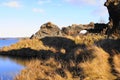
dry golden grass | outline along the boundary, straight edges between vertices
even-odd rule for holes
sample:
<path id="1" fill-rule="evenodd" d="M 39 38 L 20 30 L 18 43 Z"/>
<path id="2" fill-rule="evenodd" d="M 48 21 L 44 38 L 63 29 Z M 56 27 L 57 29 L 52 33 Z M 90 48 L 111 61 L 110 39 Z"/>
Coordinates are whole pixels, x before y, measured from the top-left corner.
<path id="1" fill-rule="evenodd" d="M 108 60 L 109 58 L 109 54 L 104 51 L 100 48 L 96 47 L 92 47 L 89 49 L 94 49 L 92 55 L 93 53 L 96 57 L 91 61 L 89 60 L 79 64 L 80 67 L 83 68 L 84 76 L 85 74 L 85 79 L 83 80 L 114 80 L 116 78 L 113 74 L 112 76 L 111 69 L 111 67 Z"/>
<path id="2" fill-rule="evenodd" d="M 68 38 L 75 41 L 76 44 L 84 44 L 90 46 L 88 45 L 93 45 L 95 41 L 98 41 L 102 39 L 105 39 L 106 36 L 104 35 L 98 35 L 92 34 L 94 35 L 89 34 L 87 35 L 84 36 L 84 35 L 75 36 L 77 37 L 67 36 L 67 38 Z"/>
<path id="3" fill-rule="evenodd" d="M 7 51 L 15 49 L 18 50 L 16 49 L 26 48 L 30 48 L 34 50 L 38 50 L 43 49 L 47 50 L 48 48 L 49 47 L 44 46 L 42 42 L 40 40 L 36 39 L 25 39 L 21 40 L 15 44 L 10 45 L 12 46 L 4 47 L 2 49 L 3 51 Z"/>
<path id="4" fill-rule="evenodd" d="M 54 39 L 47 43 L 52 43 L 56 45 L 52 47 L 52 46 L 45 45 L 41 39 L 41 41 L 37 39 L 28 39 L 19 41 L 19 42 L 8 47 L 5 47 L 1 50 L 5 51 L 9 51 L 14 49 L 29 48 L 38 51 L 38 52 L 42 50 L 50 51 L 50 54 L 52 51 L 52 56 L 53 54 L 55 55 L 49 58 L 44 60 L 40 59 L 30 60 L 29 65 L 27 65 L 25 69 L 20 72 L 20 74 L 15 77 L 15 80 L 114 80 L 120 77 L 120 55 L 118 54 L 117 54 L 112 57 L 113 61 L 113 63 L 110 63 L 111 54 L 104 51 L 103 49 L 106 48 L 107 50 L 105 51 L 108 51 L 113 48 L 119 48 L 117 42 L 113 42 L 115 43 L 114 46 L 109 46 L 111 42 L 113 41 L 109 40 L 103 40 L 103 42 L 98 43 L 102 45 L 102 48 L 95 46 L 95 42 L 96 42 L 100 40 L 105 39 L 105 36 L 97 35 L 87 35 L 85 36 L 78 36 L 74 37 L 68 36 L 63 38 L 69 39 L 68 41 L 73 42 L 71 43 L 75 46 L 69 48 L 69 43 L 66 45 L 64 45 L 64 43 L 67 43 L 65 39 L 57 38 L 59 39 Z M 56 41 L 53 40 L 58 40 L 61 39 L 62 41 L 63 45 L 59 47 L 61 49 L 57 49 L 56 47 L 54 47 L 58 45 L 59 41 L 54 42 Z M 114 70 L 117 72 L 115 76 L 112 72 L 112 70 Z M 80 47 L 81 44 L 83 44 L 87 47 Z M 51 56 L 47 53 L 42 57 L 47 56 Z M 106 47 L 108 46 L 111 48 Z M 55 54 L 53 53 L 57 53 Z M 68 51 L 69 50 L 71 51 Z"/>
<path id="5" fill-rule="evenodd" d="M 115 80 L 116 78 L 111 72 L 111 67 L 108 60 L 110 56 L 109 55 L 109 54 L 104 51 L 100 48 L 94 46 L 93 48 L 93 46 L 89 48 L 88 47 L 87 51 L 91 51 L 92 49 L 92 51 L 91 55 L 92 53 L 95 57 L 94 58 L 89 60 L 89 58 L 92 58 L 88 55 L 84 56 L 84 58 L 83 59 L 88 57 L 88 60 L 84 60 L 81 62 L 76 64 L 74 61 L 72 61 L 68 64 L 71 64 L 66 66 L 70 67 L 68 68 L 62 68 L 63 65 L 66 65 L 66 64 L 55 60 L 54 58 L 50 58 L 49 60 L 45 61 L 38 60 L 34 60 L 31 62 L 30 63 L 27 67 L 27 68 L 22 71 L 21 72 L 16 78 L 16 80 L 81 80 L 79 79 L 84 80 Z M 78 75 L 75 77 L 74 77 L 77 72 L 78 72 L 77 70 L 78 68 L 81 69 L 80 75 Z M 72 68 L 73 67 L 76 69 L 72 71 L 69 68 Z M 56 72 L 56 71 L 60 69 L 60 71 Z M 61 71 L 64 71 L 62 74 Z M 63 75 L 63 76 L 60 75 L 64 74 Z M 118 62 L 117 64 L 119 65 Z M 66 77 L 63 77 L 64 76 Z"/>
<path id="6" fill-rule="evenodd" d="M 14 79 L 17 80 L 73 80 L 72 76 L 70 72 L 66 70 L 65 73 L 67 73 L 66 78 L 64 78 L 59 75 L 58 75 L 57 71 L 58 67 L 60 69 L 61 68 L 61 64 L 57 62 L 52 58 L 50 59 L 48 60 L 50 61 L 47 61 L 43 62 L 45 61 L 36 60 L 32 60 L 29 65 L 28 65 L 26 69 L 22 70 L 20 74 Z"/>
<path id="7" fill-rule="evenodd" d="M 35 50 L 50 50 L 54 52 L 58 52 L 57 51 L 54 47 L 45 46 L 42 41 L 41 41 L 38 39 L 23 39 L 21 40 L 15 44 L 9 45 L 11 46 L 4 47 L 3 46 L 2 51 L 9 51 L 15 49 L 15 50 L 25 48 L 29 48 Z M 93 45 L 95 41 L 97 41 L 105 38 L 105 36 L 99 35 L 88 35 L 84 36 L 75 36 L 77 37 L 68 36 L 62 37 L 68 39 L 69 39 L 73 41 L 75 41 L 76 44 L 82 44 L 89 45 Z M 64 49 L 60 49 L 61 52 L 65 53 L 65 50 Z"/>
<path id="8" fill-rule="evenodd" d="M 113 62 L 114 70 L 116 71 L 116 75 L 120 78 L 120 54 L 117 54 L 113 56 Z"/>

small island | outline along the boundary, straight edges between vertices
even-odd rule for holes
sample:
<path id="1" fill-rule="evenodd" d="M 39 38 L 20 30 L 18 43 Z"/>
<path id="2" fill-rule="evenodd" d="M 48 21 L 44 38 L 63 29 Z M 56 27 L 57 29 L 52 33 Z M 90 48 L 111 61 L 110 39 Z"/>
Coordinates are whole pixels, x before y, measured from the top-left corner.
<path id="1" fill-rule="evenodd" d="M 40 26 L 40 29 L 35 33 L 28 38 L 21 39 L 16 43 L 6 47 L 3 47 L 0 51 L 0 55 L 5 56 L 15 57 L 23 59 L 28 59 L 29 61 L 24 65 L 26 66 L 19 74 L 15 76 L 14 80 L 120 80 L 120 23 L 119 25 L 120 19 L 120 1 L 118 0 L 108 0 L 104 3 L 107 8 L 109 13 L 109 22 L 107 23 L 97 23 L 91 22 L 88 24 L 73 24 L 69 26 L 65 27 L 64 26 L 61 30 L 58 26 L 51 22 L 48 22 Z M 85 33 L 80 32 L 83 30 L 87 30 L 86 31 Z"/>

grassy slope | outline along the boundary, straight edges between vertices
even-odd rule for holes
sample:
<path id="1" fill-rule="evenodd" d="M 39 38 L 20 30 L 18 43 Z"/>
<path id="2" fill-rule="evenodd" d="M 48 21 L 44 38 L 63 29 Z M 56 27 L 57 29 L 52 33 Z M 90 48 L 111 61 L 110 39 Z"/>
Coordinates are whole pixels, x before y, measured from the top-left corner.
<path id="1" fill-rule="evenodd" d="M 14 49 L 18 50 L 22 48 L 30 48 L 30 49 L 38 51 L 39 55 L 40 53 L 41 55 L 40 50 L 49 51 L 43 54 L 42 57 L 37 58 L 30 61 L 29 65 L 23 70 L 21 72 L 18 76 L 16 76 L 15 80 L 81 80 L 109 80 L 120 79 L 120 68 L 119 63 L 120 65 L 120 60 L 119 47 L 120 47 L 118 43 L 114 43 L 114 47 L 113 44 L 110 44 L 114 41 L 115 42 L 116 40 L 106 40 L 105 37 L 98 35 L 88 35 L 86 36 L 80 36 L 72 37 L 68 36 L 64 38 L 60 38 L 56 37 L 55 39 L 51 40 L 53 38 L 47 39 L 47 44 L 44 44 L 44 41 L 40 40 L 32 39 L 34 40 L 26 39 L 28 40 L 23 40 L 9 47 L 4 47 L 3 50 L 8 52 Z M 49 52 L 52 55 L 48 55 Z M 46 56 L 51 56 L 49 57 L 45 57 Z M 113 54 L 115 55 L 110 55 Z M 109 45 L 109 49 L 108 47 Z"/>

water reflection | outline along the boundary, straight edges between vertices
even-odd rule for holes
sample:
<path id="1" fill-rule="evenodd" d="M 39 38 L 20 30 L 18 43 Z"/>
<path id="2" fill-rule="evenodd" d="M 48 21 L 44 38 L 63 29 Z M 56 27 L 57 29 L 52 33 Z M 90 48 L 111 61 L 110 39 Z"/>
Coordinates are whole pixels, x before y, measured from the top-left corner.
<path id="1" fill-rule="evenodd" d="M 0 80 L 13 80 L 16 75 L 24 68 L 25 68 L 25 65 L 30 61 L 28 60 L 17 58 L 9 57 L 5 56 L 0 56 Z M 19 39 L 15 38 L 10 38 L 6 39 L 0 39 L 0 48 L 5 47 L 3 46 L 8 46 L 15 43 L 19 41 Z"/>
<path id="2" fill-rule="evenodd" d="M 0 56 L 0 80 L 13 80 L 14 78 L 20 71 L 21 70 L 24 68 L 25 68 L 25 66 L 29 61 L 30 60 L 25 60 L 18 58 L 13 58 L 2 56 Z"/>

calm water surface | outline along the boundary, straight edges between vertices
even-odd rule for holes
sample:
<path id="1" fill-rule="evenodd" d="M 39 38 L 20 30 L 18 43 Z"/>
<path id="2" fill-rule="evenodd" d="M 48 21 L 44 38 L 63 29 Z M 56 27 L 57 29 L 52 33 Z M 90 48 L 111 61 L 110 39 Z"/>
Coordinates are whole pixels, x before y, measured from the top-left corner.
<path id="1" fill-rule="evenodd" d="M 17 63 L 17 61 L 8 57 L 4 57 L 0 56 L 0 80 L 13 80 L 16 74 L 18 74 L 20 71 L 21 70 L 25 67 L 21 64 Z M 4 39 L 0 40 L 0 48 L 6 46 L 8 46 L 17 42 L 18 42 L 18 39 Z"/>
<path id="2" fill-rule="evenodd" d="M 13 38 L 9 39 L 11 38 L 7 39 L 0 39 L 0 48 L 6 46 L 10 46 L 10 45 L 15 43 L 18 42 L 18 39 Z"/>

